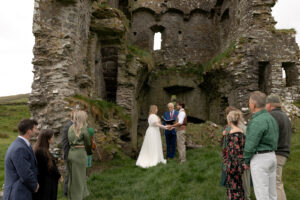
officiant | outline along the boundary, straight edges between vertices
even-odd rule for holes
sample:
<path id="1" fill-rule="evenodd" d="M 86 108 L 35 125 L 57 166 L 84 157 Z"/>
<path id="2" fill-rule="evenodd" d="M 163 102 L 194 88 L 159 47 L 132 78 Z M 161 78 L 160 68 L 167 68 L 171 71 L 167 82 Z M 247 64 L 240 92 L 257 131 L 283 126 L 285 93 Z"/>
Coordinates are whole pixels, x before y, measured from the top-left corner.
<path id="1" fill-rule="evenodd" d="M 168 159 L 172 159 L 175 157 L 176 149 L 176 130 L 174 129 L 170 130 L 165 130 L 166 143 L 167 147 L 167 153 L 166 158 Z M 178 111 L 174 110 L 174 104 L 169 102 L 167 106 L 169 111 L 165 112 L 163 118 L 163 124 L 166 125 L 172 125 L 174 124 L 176 120 L 178 115 Z"/>

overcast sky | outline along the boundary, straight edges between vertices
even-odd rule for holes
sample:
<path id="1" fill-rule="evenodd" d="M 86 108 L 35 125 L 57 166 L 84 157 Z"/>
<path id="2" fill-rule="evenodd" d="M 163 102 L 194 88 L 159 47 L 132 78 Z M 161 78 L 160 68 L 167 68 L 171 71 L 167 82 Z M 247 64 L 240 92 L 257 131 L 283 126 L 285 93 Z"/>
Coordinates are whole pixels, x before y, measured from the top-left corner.
<path id="1" fill-rule="evenodd" d="M 31 86 L 33 79 L 32 66 L 31 61 L 33 57 L 32 51 L 34 43 L 34 38 L 32 32 L 33 4 L 35 0 L 22 0 L 16 1 L 12 0 L 0 1 L 0 96 L 29 93 L 31 92 Z M 298 31 L 297 38 L 298 45 L 300 43 L 300 0 L 279 0 L 277 4 L 273 9 L 273 15 L 278 23 L 275 28 L 294 28 Z"/>

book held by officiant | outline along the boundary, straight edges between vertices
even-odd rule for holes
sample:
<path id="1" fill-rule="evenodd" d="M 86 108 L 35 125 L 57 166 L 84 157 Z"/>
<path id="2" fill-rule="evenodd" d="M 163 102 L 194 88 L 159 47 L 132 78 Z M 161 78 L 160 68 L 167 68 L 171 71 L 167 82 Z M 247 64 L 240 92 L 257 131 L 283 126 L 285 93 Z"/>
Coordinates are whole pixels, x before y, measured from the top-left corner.
<path id="1" fill-rule="evenodd" d="M 168 119 L 163 118 L 163 119 L 167 125 L 173 125 L 175 121 L 174 119 L 166 120 Z"/>

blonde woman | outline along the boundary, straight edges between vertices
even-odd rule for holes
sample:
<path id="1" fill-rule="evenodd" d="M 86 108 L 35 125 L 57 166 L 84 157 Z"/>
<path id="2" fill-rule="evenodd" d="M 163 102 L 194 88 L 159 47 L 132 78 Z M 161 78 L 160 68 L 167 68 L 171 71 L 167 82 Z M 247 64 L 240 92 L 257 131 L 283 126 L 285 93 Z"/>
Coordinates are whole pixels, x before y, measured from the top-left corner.
<path id="1" fill-rule="evenodd" d="M 245 198 L 244 190 L 243 186 L 242 175 L 245 169 L 245 166 L 243 160 L 243 155 L 245 143 L 245 135 L 241 127 L 239 127 L 241 118 L 239 111 L 231 111 L 227 116 L 227 122 L 230 127 L 230 131 L 226 136 L 226 145 L 228 150 L 224 161 L 226 180 L 226 185 L 228 197 L 229 200 L 244 200 Z"/>
<path id="2" fill-rule="evenodd" d="M 156 105 L 151 105 L 150 108 L 148 120 L 149 126 L 146 131 L 146 132 L 141 150 L 136 163 L 137 166 L 144 168 L 155 166 L 159 163 L 163 163 L 166 164 L 166 160 L 164 159 L 163 154 L 161 136 L 159 128 L 167 129 L 166 128 L 166 126 L 161 125 L 161 121 L 157 115 L 158 109 Z"/>
<path id="3" fill-rule="evenodd" d="M 86 170 L 87 154 L 91 154 L 91 143 L 89 133 L 87 127 L 87 113 L 83 111 L 75 111 L 73 121 L 73 125 L 69 128 L 68 135 L 68 139 L 70 147 L 68 158 L 69 179 L 68 186 L 68 200 L 81 200 L 90 194 L 87 188 L 86 181 Z"/>

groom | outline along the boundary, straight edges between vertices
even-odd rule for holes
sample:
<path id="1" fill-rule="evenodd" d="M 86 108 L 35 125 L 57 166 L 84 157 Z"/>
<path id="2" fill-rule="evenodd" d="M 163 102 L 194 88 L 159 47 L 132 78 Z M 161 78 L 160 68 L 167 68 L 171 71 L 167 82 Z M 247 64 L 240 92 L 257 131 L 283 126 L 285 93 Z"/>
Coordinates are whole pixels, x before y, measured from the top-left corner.
<path id="1" fill-rule="evenodd" d="M 166 154 L 167 159 L 172 159 L 175 157 L 176 147 L 176 130 L 174 129 L 170 130 L 165 130 L 166 143 L 167 147 L 167 156 Z M 178 111 L 174 110 L 174 104 L 172 103 L 168 103 L 168 107 L 169 111 L 164 113 L 163 120 L 164 118 L 163 123 L 165 125 L 173 125 L 176 120 L 178 115 Z"/>

